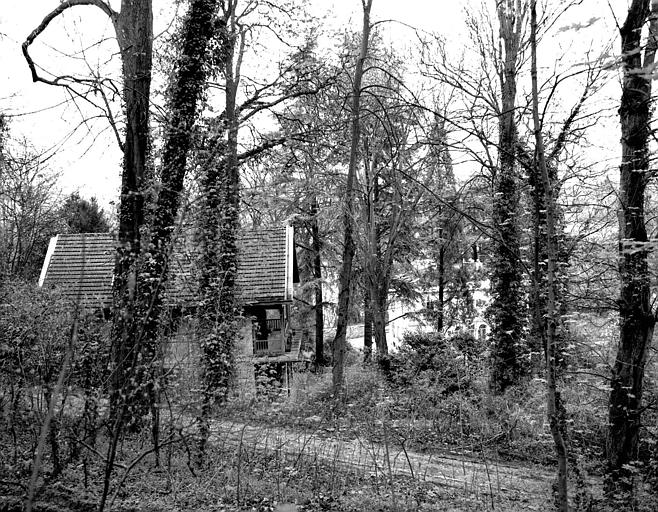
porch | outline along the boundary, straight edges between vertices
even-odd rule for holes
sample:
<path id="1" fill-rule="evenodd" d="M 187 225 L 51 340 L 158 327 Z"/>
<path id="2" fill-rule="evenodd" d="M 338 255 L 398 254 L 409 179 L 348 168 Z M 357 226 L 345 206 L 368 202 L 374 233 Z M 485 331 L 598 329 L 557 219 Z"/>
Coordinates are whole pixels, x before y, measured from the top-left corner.
<path id="1" fill-rule="evenodd" d="M 293 332 L 288 323 L 281 318 L 267 318 L 265 323 L 266 329 L 261 328 L 262 324 L 254 323 L 254 338 L 253 356 L 275 356 L 293 352 Z"/>

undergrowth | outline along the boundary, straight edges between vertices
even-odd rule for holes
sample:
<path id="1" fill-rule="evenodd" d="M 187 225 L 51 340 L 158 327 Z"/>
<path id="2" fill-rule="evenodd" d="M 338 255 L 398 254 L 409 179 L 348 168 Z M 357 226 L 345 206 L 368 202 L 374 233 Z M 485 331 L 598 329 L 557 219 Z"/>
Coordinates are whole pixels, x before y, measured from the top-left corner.
<path id="1" fill-rule="evenodd" d="M 483 498 L 398 475 L 393 482 L 381 473 L 374 473 L 362 468 L 351 469 L 309 457 L 291 456 L 277 450 L 265 452 L 254 449 L 248 442 L 236 444 L 216 440 L 209 449 L 204 467 L 195 468 L 186 449 L 192 439 L 182 436 L 162 450 L 161 464 L 157 465 L 151 454 L 132 467 L 130 461 L 148 445 L 148 439 L 136 436 L 123 441 L 117 466 L 123 482 L 114 491 L 112 510 L 117 512 L 193 511 L 268 511 L 289 510 L 314 512 L 319 511 L 425 511 L 436 510 L 438 502 L 450 509 L 487 510 L 487 503 Z M 52 468 L 51 461 L 46 460 L 44 468 L 46 477 L 39 486 L 34 511 L 95 511 L 101 494 L 103 466 L 100 457 L 83 470 L 80 464 L 69 465 L 52 481 L 47 476 Z M 0 511 L 23 511 L 25 488 L 11 469 L 3 465 L 0 469 Z M 104 443 L 98 443 L 97 452 L 104 453 Z M 295 508 L 282 508 L 286 503 Z"/>
<path id="2" fill-rule="evenodd" d="M 490 394 L 485 379 L 472 379 L 468 388 L 447 394 L 436 393 L 429 381 L 420 379 L 408 386 L 400 386 L 387 380 L 374 367 L 353 365 L 346 372 L 346 393 L 343 401 L 337 404 L 331 392 L 331 376 L 329 372 L 318 374 L 307 372 L 296 373 L 292 393 L 274 401 L 260 400 L 246 404 L 242 402 L 233 404 L 227 414 L 245 420 L 308 428 L 331 432 L 342 429 L 355 435 L 363 435 L 374 441 L 382 441 L 382 429 L 385 424 L 389 433 L 412 449 L 423 452 L 447 450 L 469 453 L 493 452 L 506 458 L 544 463 L 553 461 L 553 446 L 545 411 L 544 384 L 538 380 L 527 382 L 524 386 L 514 387 L 500 397 Z M 579 445 L 588 450 L 588 456 L 594 455 L 604 441 L 604 431 L 589 424 L 600 417 L 581 407 L 570 417 Z"/>

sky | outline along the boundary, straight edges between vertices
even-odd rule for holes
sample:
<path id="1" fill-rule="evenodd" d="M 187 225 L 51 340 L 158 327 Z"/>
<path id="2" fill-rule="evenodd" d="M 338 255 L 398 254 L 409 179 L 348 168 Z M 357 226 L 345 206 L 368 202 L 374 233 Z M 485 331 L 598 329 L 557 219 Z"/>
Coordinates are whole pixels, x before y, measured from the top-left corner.
<path id="1" fill-rule="evenodd" d="M 49 155 L 49 167 L 61 173 L 61 189 L 66 193 L 77 190 L 85 197 L 95 196 L 106 209 L 117 199 L 120 181 L 121 153 L 105 119 L 89 119 L 99 112 L 79 102 L 71 102 L 63 89 L 32 81 L 21 51 L 20 44 L 47 13 L 59 4 L 59 0 L 2 0 L 3 7 L 0 11 L 0 109 L 11 117 L 12 136 L 16 139 L 25 138 L 35 150 Z M 105 16 L 95 7 L 74 7 L 52 24 L 33 46 L 34 60 L 56 73 L 78 70 L 118 79 L 120 69 L 112 28 Z M 455 55 L 468 54 L 464 11 L 478 8 L 483 0 L 462 1 L 442 0 L 373 0 L 373 20 L 396 20 L 384 25 L 387 37 L 399 47 L 410 47 L 416 38 L 409 26 L 441 34 L 446 40 L 446 45 Z M 585 0 L 564 18 L 563 28 L 546 48 L 546 52 L 562 55 L 574 50 L 572 33 L 589 20 L 595 19 L 580 43 L 584 49 L 600 46 L 614 38 L 614 16 L 621 20 L 627 6 L 627 0 L 611 0 L 612 9 L 605 0 Z M 349 27 L 358 31 L 361 25 L 360 0 L 311 0 L 314 14 L 325 15 L 327 25 L 339 30 Z M 154 0 L 155 34 L 165 31 L 172 16 L 172 1 Z M 118 1 L 112 0 L 113 6 L 118 9 Z M 554 1 L 559 7 L 565 2 Z"/>

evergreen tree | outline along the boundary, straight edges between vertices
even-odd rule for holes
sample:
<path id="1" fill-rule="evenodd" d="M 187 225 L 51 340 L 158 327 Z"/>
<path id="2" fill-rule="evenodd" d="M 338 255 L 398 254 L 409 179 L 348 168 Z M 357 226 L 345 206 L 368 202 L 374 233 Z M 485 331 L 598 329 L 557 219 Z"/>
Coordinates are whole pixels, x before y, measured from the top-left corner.
<path id="1" fill-rule="evenodd" d="M 110 228 L 105 212 L 100 208 L 95 197 L 88 199 L 83 198 L 76 192 L 69 194 L 61 208 L 60 213 L 69 233 L 101 233 L 108 232 Z"/>

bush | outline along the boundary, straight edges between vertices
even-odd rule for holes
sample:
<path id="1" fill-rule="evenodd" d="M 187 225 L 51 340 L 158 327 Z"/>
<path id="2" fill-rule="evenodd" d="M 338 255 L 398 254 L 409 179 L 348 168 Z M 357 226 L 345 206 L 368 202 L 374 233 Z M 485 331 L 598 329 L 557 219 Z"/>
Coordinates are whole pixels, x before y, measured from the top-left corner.
<path id="1" fill-rule="evenodd" d="M 467 368 L 466 359 L 449 343 L 438 333 L 408 332 L 403 337 L 401 346 L 399 351 L 390 357 L 390 381 L 397 385 L 406 387 L 422 382 L 434 390 L 438 395 L 447 395 L 459 391 L 464 391 L 470 387 L 470 373 Z"/>
<path id="2" fill-rule="evenodd" d="M 7 384 L 16 384 L 22 387 L 51 386 L 55 381 L 66 349 L 68 336 L 72 322 L 70 313 L 67 309 L 63 300 L 53 293 L 37 289 L 32 285 L 24 283 L 8 283 L 2 288 L 0 323 L 0 373 L 4 391 Z"/>
<path id="3" fill-rule="evenodd" d="M 13 443 L 12 468 L 17 470 L 32 458 L 33 443 L 38 437 L 40 426 L 59 377 L 71 339 L 74 307 L 55 291 L 40 289 L 30 283 L 7 282 L 0 291 L 0 400 L 4 409 L 5 432 L 9 437 L 0 436 L 0 443 Z M 62 407 L 66 397 L 80 389 L 84 390 L 84 412 L 73 399 L 68 401 L 70 415 L 57 414 L 51 422 L 49 440 L 53 476 L 58 473 L 66 461 L 62 457 L 66 452 L 61 448 L 68 448 L 69 459 L 76 458 L 79 448 L 71 441 L 82 436 L 93 445 L 92 430 L 95 438 L 98 401 L 107 380 L 109 344 L 102 334 L 103 322 L 93 316 L 79 316 L 78 335 L 62 389 L 63 397 L 58 397 L 57 408 Z"/>
<path id="4" fill-rule="evenodd" d="M 55 291 L 37 288 L 31 283 L 11 282 L 5 284 L 0 293 L 0 379 L 4 391 L 9 383 L 29 388 L 52 388 L 56 382 L 70 340 L 73 323 L 74 306 Z M 69 373 L 74 379 L 66 382 L 85 388 L 97 387 L 106 381 L 109 350 L 109 344 L 103 333 L 103 321 L 93 315 L 80 315 L 77 341 Z"/>
<path id="5" fill-rule="evenodd" d="M 450 338 L 448 344 L 460 351 L 463 356 L 470 361 L 474 361 L 479 358 L 483 351 L 482 343 L 478 340 L 468 331 L 459 331 Z"/>

